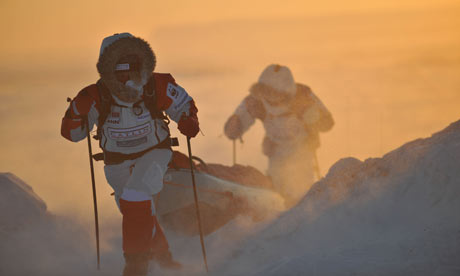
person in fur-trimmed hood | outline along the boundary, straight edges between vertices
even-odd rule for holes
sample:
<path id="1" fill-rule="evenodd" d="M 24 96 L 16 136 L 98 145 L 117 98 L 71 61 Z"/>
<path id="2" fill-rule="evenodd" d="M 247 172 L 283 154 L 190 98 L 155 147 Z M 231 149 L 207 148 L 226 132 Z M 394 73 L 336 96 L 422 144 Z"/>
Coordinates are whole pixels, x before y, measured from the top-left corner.
<path id="1" fill-rule="evenodd" d="M 97 137 L 103 150 L 104 170 L 108 182 L 114 190 L 115 198 L 122 215 L 122 227 L 123 249 L 125 260 L 124 276 L 139 275 L 147 275 L 149 262 L 153 260 L 163 267 L 174 269 L 180 268 L 181 264 L 173 260 L 166 238 L 156 218 L 153 196 L 160 192 L 163 186 L 163 178 L 172 155 L 169 127 L 169 118 L 177 123 L 179 131 L 187 137 L 195 137 L 199 131 L 197 109 L 193 100 L 183 88 L 177 84 L 171 74 L 154 73 L 156 58 L 149 44 L 145 41 L 128 33 L 122 33 L 106 37 L 102 42 L 97 68 L 100 75 L 99 81 L 84 88 L 71 102 L 62 120 L 61 135 L 70 141 L 77 142 L 87 137 L 86 121 L 91 129 L 97 124 Z"/>
<path id="2" fill-rule="evenodd" d="M 265 131 L 265 137 L 263 143 L 263 153 L 267 156 L 269 161 L 267 174 L 271 179 L 275 188 L 284 198 L 287 207 L 293 206 L 302 198 L 314 181 L 314 171 L 316 170 L 319 177 L 319 170 L 316 157 L 316 150 L 320 147 L 319 132 L 327 132 L 333 127 L 334 122 L 331 114 L 324 105 L 308 86 L 295 82 L 289 67 L 272 64 L 265 69 L 260 76 L 258 82 L 251 86 L 249 95 L 245 97 L 241 103 L 227 121 L 224 127 L 224 132 L 227 137 L 233 140 L 240 138 L 254 123 L 257 118 L 262 121 Z"/>

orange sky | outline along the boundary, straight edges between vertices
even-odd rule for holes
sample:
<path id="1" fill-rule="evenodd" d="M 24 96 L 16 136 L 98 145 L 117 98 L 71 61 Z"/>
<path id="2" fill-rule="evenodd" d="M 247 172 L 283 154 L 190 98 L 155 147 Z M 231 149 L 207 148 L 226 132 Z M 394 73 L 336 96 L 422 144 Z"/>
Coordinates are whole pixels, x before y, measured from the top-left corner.
<path id="1" fill-rule="evenodd" d="M 276 0 L 255 0 L 249 1 L 241 0 L 225 1 L 203 0 L 192 1 L 184 0 L 158 1 L 142 1 L 136 0 L 128 1 L 93 1 L 89 0 L 73 1 L 51 0 L 34 1 L 14 0 L 2 0 L 0 4 L 1 9 L 0 28 L 4 38 L 0 47 L 3 58 L 13 55 L 25 56 L 29 58 L 36 53 L 45 54 L 54 53 L 68 55 L 67 51 L 75 51 L 80 48 L 86 51 L 94 48 L 103 36 L 122 30 L 136 30 L 137 35 L 145 37 L 164 25 L 177 25 L 188 23 L 207 22 L 240 19 L 250 19 L 285 18 L 304 16 L 338 14 L 346 12 L 359 12 L 380 11 L 400 9 L 402 10 L 441 6 L 450 3 L 456 3 L 456 0 L 396 0 L 378 1 L 350 0 L 346 1 L 336 0 L 315 1 L 295 0 L 286 0 L 281 2 Z"/>

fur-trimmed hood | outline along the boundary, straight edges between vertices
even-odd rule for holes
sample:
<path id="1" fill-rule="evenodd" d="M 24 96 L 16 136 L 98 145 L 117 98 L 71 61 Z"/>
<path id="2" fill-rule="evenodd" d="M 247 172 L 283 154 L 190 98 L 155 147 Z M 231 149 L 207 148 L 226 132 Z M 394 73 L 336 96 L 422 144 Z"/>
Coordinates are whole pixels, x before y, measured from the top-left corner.
<path id="1" fill-rule="evenodd" d="M 278 64 L 271 64 L 264 69 L 260 76 L 258 80 L 259 83 L 266 85 L 278 91 L 294 96 L 297 90 L 295 81 L 291 71 L 287 66 L 283 66 Z"/>
<path id="2" fill-rule="evenodd" d="M 115 74 L 115 69 L 116 65 L 121 58 L 129 55 L 133 55 L 137 56 L 140 62 L 140 68 L 139 72 L 129 72 L 131 80 L 138 86 L 142 86 L 146 84 L 152 74 L 156 64 L 156 58 L 154 53 L 149 44 L 141 38 L 135 37 L 128 33 L 124 33 L 106 37 L 102 43 L 99 59 L 97 65 L 97 69 L 100 75 L 102 83 L 108 88 L 111 93 L 121 100 L 129 103 L 133 103 L 140 99 L 140 94 L 138 90 L 131 86 L 125 85 L 117 80 Z"/>
<path id="3" fill-rule="evenodd" d="M 290 96 L 290 94 L 279 91 L 269 86 L 259 82 L 252 85 L 249 90 L 251 95 L 255 98 L 266 104 L 264 105 L 267 110 L 266 111 L 270 113 L 275 113 L 279 110 L 283 111 L 288 111 L 292 112 L 296 114 L 308 108 L 314 104 L 314 97 L 312 92 L 310 88 L 306 85 L 300 83 L 296 83 L 296 92 L 294 96 Z"/>
<path id="4" fill-rule="evenodd" d="M 294 80 L 292 73 L 288 67 L 277 64 L 271 64 L 264 69 L 259 78 L 257 83 L 253 84 L 249 90 L 254 97 L 266 102 L 273 107 L 286 105 L 291 99 L 295 97 L 298 89 L 298 85 Z"/>
<path id="5" fill-rule="evenodd" d="M 260 82 L 257 82 L 252 85 L 249 90 L 251 95 L 252 95 L 256 98 L 261 100 L 265 100 L 271 104 L 274 105 L 281 105 L 284 103 L 288 102 L 294 95 L 292 95 L 283 91 L 278 90 L 270 86 Z"/>

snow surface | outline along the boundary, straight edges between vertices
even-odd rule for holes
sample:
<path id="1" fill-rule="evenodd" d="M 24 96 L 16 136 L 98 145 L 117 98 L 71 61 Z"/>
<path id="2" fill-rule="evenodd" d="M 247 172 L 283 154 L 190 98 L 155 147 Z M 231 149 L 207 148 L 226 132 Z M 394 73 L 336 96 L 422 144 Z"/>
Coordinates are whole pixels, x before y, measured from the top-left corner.
<path id="1" fill-rule="evenodd" d="M 77 224 L 66 218 L 57 217 L 48 212 L 44 201 L 35 193 L 31 187 L 12 173 L 0 173 L 0 275 L 9 276 L 38 275 L 90 275 L 88 268 L 93 266 L 94 260 L 92 253 L 88 254 L 88 250 L 94 250 L 87 233 Z"/>
<path id="2" fill-rule="evenodd" d="M 426 139 L 419 139 L 404 145 L 380 158 L 371 158 L 362 162 L 353 158 L 342 159 L 332 166 L 325 178 L 315 184 L 301 203 L 260 232 L 252 236 L 231 261 L 217 268 L 221 275 L 460 275 L 460 120 L 442 131 Z"/>
<path id="3" fill-rule="evenodd" d="M 324 178 L 315 184 L 300 203 L 271 222 L 254 223 L 249 218 L 239 217 L 205 238 L 210 275 L 449 275 L 460 275 L 460 120 L 428 138 L 412 141 L 380 158 L 372 158 L 362 161 L 350 157 L 342 159 L 335 163 Z M 9 184 L 14 183 L 23 191 L 21 197 L 2 196 L 1 218 L 8 217 L 0 222 L 3 229 L 10 224 L 36 213 L 42 219 L 26 225 L 26 229 L 7 234 L 8 238 L 0 237 L 0 275 L 117 275 L 121 273 L 122 262 L 119 237 L 110 240 L 113 246 L 105 249 L 102 255 L 101 272 L 95 272 L 93 241 L 81 227 L 62 218 L 49 219 L 43 204 L 26 185 L 10 174 L 1 174 L 0 196 L 10 191 Z M 186 268 L 181 271 L 163 271 L 152 264 L 150 275 L 205 275 L 198 237 L 185 237 L 172 232 L 166 232 L 173 254 Z M 7 206 L 23 206 L 33 206 L 20 215 L 6 216 L 10 210 Z"/>
<path id="4" fill-rule="evenodd" d="M 0 173 L 0 234 L 3 235 L 13 232 L 23 227 L 32 222 L 39 221 L 46 218 L 46 204 L 33 191 L 31 187 L 11 173 Z"/>

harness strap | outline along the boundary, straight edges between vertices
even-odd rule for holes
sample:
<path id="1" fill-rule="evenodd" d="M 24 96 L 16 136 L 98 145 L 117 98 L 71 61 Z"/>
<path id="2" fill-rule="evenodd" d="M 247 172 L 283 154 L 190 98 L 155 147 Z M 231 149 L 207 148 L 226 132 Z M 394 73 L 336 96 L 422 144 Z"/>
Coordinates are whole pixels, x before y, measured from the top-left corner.
<path id="1" fill-rule="evenodd" d="M 111 111 L 111 106 L 115 103 L 110 92 L 105 85 L 103 85 L 102 81 L 98 80 L 96 84 L 99 92 L 100 100 L 100 113 L 98 119 L 97 133 L 95 137 L 93 137 L 97 140 L 101 141 L 102 135 L 103 126 L 105 123 Z M 100 143 L 100 147 L 102 148 L 102 146 Z"/>
<path id="2" fill-rule="evenodd" d="M 168 117 L 164 114 L 164 112 L 159 110 L 156 105 L 157 105 L 157 98 L 155 88 L 156 84 L 154 76 L 152 75 L 147 83 L 144 85 L 143 90 L 143 99 L 146 107 L 149 111 L 151 115 L 152 119 L 160 119 L 164 120 L 167 125 L 169 125 L 170 121 Z"/>
<path id="3" fill-rule="evenodd" d="M 114 165 L 122 163 L 127 160 L 133 160 L 141 157 L 148 152 L 149 152 L 155 149 L 170 149 L 171 151 L 172 142 L 170 137 L 168 135 L 168 137 L 158 144 L 152 147 L 140 152 L 130 154 L 126 154 L 115 152 L 111 152 L 105 151 L 102 153 L 100 153 L 92 156 L 97 161 L 104 160 L 104 164 L 107 165 Z"/>

